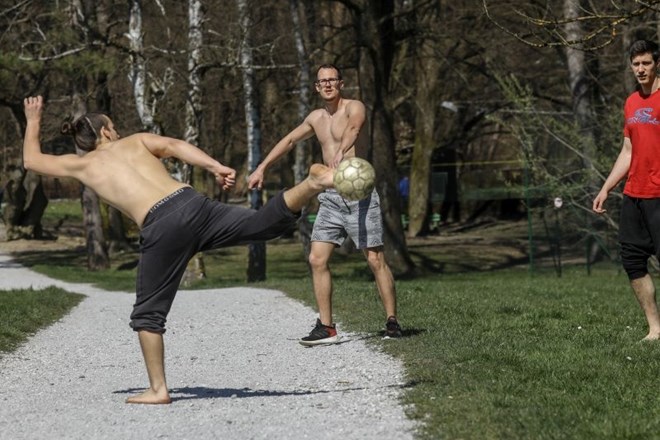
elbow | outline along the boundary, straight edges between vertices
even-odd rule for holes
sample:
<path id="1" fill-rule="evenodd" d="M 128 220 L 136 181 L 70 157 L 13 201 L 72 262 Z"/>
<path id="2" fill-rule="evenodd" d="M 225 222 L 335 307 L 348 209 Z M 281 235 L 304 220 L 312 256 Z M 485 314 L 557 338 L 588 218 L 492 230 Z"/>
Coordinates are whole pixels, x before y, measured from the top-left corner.
<path id="1" fill-rule="evenodd" d="M 28 156 L 27 158 L 24 154 L 23 159 L 23 168 L 26 170 L 33 170 L 34 163 Z"/>

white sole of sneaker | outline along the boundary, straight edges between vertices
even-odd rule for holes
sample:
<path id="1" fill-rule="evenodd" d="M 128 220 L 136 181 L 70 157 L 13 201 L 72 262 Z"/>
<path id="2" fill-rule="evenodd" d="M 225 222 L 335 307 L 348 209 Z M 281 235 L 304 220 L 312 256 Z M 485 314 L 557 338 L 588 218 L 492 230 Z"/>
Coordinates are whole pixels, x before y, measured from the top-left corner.
<path id="1" fill-rule="evenodd" d="M 339 343 L 341 337 L 337 336 L 332 337 L 321 340 L 315 341 L 307 341 L 299 340 L 298 342 L 302 345 L 308 347 L 316 346 L 321 345 L 330 345 Z"/>

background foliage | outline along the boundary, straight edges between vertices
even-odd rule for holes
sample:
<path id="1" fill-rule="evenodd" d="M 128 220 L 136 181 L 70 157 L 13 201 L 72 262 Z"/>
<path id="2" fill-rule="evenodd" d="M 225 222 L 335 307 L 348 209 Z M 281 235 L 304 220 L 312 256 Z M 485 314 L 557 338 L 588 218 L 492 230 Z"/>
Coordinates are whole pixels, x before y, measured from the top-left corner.
<path id="1" fill-rule="evenodd" d="M 430 232 L 425 219 L 435 212 L 446 222 L 476 222 L 484 218 L 524 218 L 530 208 L 547 211 L 555 197 L 562 196 L 567 208 L 561 214 L 568 228 L 603 244 L 616 225 L 616 200 L 603 223 L 589 215 L 590 203 L 621 146 L 621 104 L 635 83 L 627 69 L 626 48 L 636 38 L 657 38 L 656 1 L 596 5 L 578 0 L 550 0 L 538 2 L 443 0 L 295 0 L 245 1 L 251 14 L 250 29 L 240 27 L 238 0 L 204 0 L 202 60 L 202 122 L 199 144 L 206 152 L 246 174 L 248 150 L 241 74 L 248 67 L 255 71 L 263 153 L 300 121 L 301 74 L 315 75 L 315 65 L 330 62 L 343 68 L 346 96 L 359 98 L 383 96 L 382 102 L 365 102 L 375 116 L 380 105 L 394 136 L 394 145 L 372 146 L 378 157 L 392 148 L 397 169 L 378 170 L 388 200 L 397 201 L 395 182 L 404 175 L 411 175 L 411 200 L 385 213 L 389 229 L 398 222 L 398 212 L 410 215 L 409 237 Z M 81 95 L 91 110 L 107 106 L 122 134 L 143 130 L 129 77 L 132 55 L 144 61 L 148 74 L 148 99 L 164 135 L 183 138 L 186 128 L 188 31 L 187 2 L 167 0 L 62 0 L 54 2 L 1 0 L 0 5 L 0 134 L 0 185 L 5 186 L 19 163 L 23 127 L 22 100 L 25 95 L 44 94 L 48 99 L 43 133 L 44 149 L 59 153 L 73 151 L 70 143 L 59 136 L 59 126 L 75 109 L 74 97 Z M 275 165 L 267 177 L 267 191 L 294 184 L 293 154 Z M 133 53 L 127 40 L 129 5 L 141 5 L 143 52 Z M 79 189 L 76 183 L 45 181 L 48 197 L 77 197 Z M 254 65 L 246 66 L 240 62 L 240 48 L 249 41 Z M 219 196 L 211 178 L 195 184 L 210 195 Z M 229 197 L 239 202 L 245 198 L 244 179 L 239 178 L 239 188 Z M 304 64 L 300 62 L 295 36 L 300 35 L 304 44 Z M 308 152 L 310 160 L 320 160 L 313 141 Z M 373 21 L 378 35 L 372 40 L 365 31 Z M 365 64 L 372 51 L 385 57 Z M 578 7 L 579 17 L 571 17 L 571 7 Z M 582 57 L 578 67 L 572 60 L 576 53 Z"/>

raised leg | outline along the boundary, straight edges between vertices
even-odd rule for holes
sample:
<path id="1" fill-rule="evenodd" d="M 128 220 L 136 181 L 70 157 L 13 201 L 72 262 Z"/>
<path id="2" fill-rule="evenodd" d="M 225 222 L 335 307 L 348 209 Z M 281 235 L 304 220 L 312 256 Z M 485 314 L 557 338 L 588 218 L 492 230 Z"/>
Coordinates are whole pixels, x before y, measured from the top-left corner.
<path id="1" fill-rule="evenodd" d="M 302 182 L 290 189 L 284 191 L 284 200 L 288 208 L 293 212 L 300 212 L 309 202 L 314 196 L 326 189 L 333 187 L 333 169 L 321 164 L 313 164 L 310 168 L 309 176 Z"/>

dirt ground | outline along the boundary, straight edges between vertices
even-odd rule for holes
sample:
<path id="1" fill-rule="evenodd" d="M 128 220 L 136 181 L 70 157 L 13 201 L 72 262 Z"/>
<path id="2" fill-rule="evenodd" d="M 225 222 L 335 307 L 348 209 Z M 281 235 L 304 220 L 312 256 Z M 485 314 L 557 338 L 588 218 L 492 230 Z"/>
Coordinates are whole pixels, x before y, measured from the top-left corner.
<path id="1" fill-rule="evenodd" d="M 57 251 L 74 249 L 85 244 L 82 235 L 77 236 L 68 234 L 60 234 L 53 238 L 41 240 L 28 240 L 24 239 L 7 241 L 4 224 L 0 220 L 0 253 L 19 253 L 28 251 L 32 252 L 37 251 Z"/>

